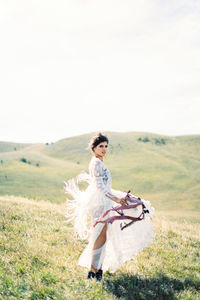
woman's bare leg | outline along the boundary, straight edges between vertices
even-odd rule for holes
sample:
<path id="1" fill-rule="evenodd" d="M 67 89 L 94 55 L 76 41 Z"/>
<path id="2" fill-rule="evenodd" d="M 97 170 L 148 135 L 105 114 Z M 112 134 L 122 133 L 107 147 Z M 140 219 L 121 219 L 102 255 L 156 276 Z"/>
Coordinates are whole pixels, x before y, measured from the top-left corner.
<path id="1" fill-rule="evenodd" d="M 93 250 L 96 250 L 100 248 L 105 244 L 106 240 L 107 224 L 105 224 L 101 232 L 95 242 L 93 248 Z M 91 263 L 91 269 L 93 272 L 97 272 L 97 270 Z"/>

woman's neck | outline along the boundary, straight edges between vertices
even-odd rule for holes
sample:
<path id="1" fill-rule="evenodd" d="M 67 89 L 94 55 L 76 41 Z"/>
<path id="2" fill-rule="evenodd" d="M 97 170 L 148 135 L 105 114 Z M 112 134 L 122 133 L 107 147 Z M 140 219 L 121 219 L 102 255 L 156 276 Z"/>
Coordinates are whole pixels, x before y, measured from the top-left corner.
<path id="1" fill-rule="evenodd" d="M 98 158 L 102 161 L 103 161 L 103 157 L 101 157 L 97 155 L 94 156 Z"/>

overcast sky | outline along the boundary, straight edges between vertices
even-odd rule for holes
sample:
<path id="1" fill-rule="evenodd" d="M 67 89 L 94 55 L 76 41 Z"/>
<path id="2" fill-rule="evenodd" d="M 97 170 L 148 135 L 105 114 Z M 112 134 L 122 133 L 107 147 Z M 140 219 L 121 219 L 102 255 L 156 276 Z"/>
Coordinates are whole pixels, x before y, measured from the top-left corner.
<path id="1" fill-rule="evenodd" d="M 188 0 L 136 0 L 90 0 L 33 0 L 0 0 L 0 7 L 0 120 L 0 141 L 29 142 L 54 142 L 63 138 L 95 131 L 143 131 L 169 135 L 200 134 L 200 1 Z"/>

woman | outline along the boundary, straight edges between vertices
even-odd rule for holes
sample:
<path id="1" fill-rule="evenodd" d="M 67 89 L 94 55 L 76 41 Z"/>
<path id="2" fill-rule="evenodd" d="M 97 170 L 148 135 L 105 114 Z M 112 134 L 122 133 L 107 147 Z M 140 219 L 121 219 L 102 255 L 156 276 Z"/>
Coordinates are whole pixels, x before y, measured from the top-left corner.
<path id="1" fill-rule="evenodd" d="M 110 172 L 103 162 L 103 159 L 107 152 L 109 140 L 106 136 L 100 133 L 92 137 L 88 147 L 91 151 L 93 155 L 89 165 L 89 174 L 85 172 L 81 172 L 75 179 L 71 179 L 65 182 L 65 192 L 71 194 L 74 200 L 67 199 L 67 208 L 68 212 L 66 215 L 69 221 L 74 220 L 74 228 L 76 233 L 83 239 L 88 239 L 89 243 L 80 256 L 78 264 L 89 269 L 87 279 L 95 278 L 99 282 L 102 278 L 103 271 L 109 270 L 114 273 L 125 261 L 132 259 L 135 256 L 145 247 L 150 243 L 155 235 L 153 232 L 153 226 L 151 221 L 154 210 L 149 201 L 142 200 L 149 213 L 143 220 L 136 222 L 122 231 L 118 220 L 111 224 L 104 222 L 96 222 L 99 217 L 106 211 L 114 207 L 127 204 L 126 192 L 112 189 L 112 181 Z M 80 190 L 78 186 L 78 181 L 87 181 L 89 184 L 85 191 Z M 116 215 L 116 212 L 110 211 L 105 218 Z M 134 209 L 135 216 L 141 213 L 138 207 Z"/>

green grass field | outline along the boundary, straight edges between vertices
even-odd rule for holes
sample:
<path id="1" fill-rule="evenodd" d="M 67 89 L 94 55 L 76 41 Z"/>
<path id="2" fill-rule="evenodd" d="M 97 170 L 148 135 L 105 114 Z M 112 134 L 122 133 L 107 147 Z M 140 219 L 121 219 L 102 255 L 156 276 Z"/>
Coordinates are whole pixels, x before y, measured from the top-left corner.
<path id="1" fill-rule="evenodd" d="M 114 188 L 126 191 L 130 189 L 134 194 L 151 201 L 154 206 L 159 209 L 177 210 L 181 209 L 200 210 L 200 135 L 182 136 L 172 137 L 154 134 L 136 132 L 122 133 L 106 132 L 110 140 L 108 152 L 104 160 L 112 175 L 113 183 Z M 91 158 L 91 154 L 86 148 L 89 140 L 92 135 L 92 133 L 61 140 L 55 143 L 43 144 L 21 144 L 0 142 L 0 195 L 11 195 L 22 196 L 38 200 L 46 200 L 56 203 L 63 203 L 66 196 L 64 192 L 64 181 L 77 175 L 82 170 L 88 171 L 88 165 Z M 24 158 L 26 162 L 20 160 Z"/>
<path id="2" fill-rule="evenodd" d="M 104 160 L 112 175 L 113 188 L 125 191 L 131 189 L 132 193 L 146 200 L 150 200 L 156 211 L 153 221 L 156 235 L 154 242 L 146 248 L 133 260 L 126 263 L 114 274 L 106 272 L 101 283 L 86 280 L 87 270 L 77 265 L 78 258 L 87 243 L 77 238 L 73 231 L 73 224 L 65 224 L 65 205 L 66 195 L 64 189 L 64 181 L 76 176 L 83 170 L 88 171 L 88 164 L 91 158 L 91 154 L 86 148 L 92 133 L 61 140 L 55 143 L 35 144 L 27 144 L 7 142 L 0 142 L 0 299 L 54 299 L 59 300 L 70 299 L 98 299 L 149 300 L 200 299 L 200 141 L 200 135 L 180 136 L 172 137 L 141 132 L 118 133 L 106 132 L 110 140 L 108 152 Z"/>
<path id="3" fill-rule="evenodd" d="M 87 243 L 76 238 L 73 232 L 72 224 L 65 224 L 65 204 L 57 204 L 46 201 L 36 201 L 20 197 L 8 196 L 0 196 L 0 299 L 68 299 L 103 299 L 145 299 L 149 300 L 154 299 L 186 299 L 200 299 L 200 275 L 199 271 L 200 251 L 200 212 L 161 211 L 156 211 L 153 221 L 156 236 L 153 244 L 146 248 L 134 259 L 126 263 L 114 274 L 105 272 L 103 282 L 90 281 L 86 280 L 87 270 L 77 265 L 78 258 Z"/>

